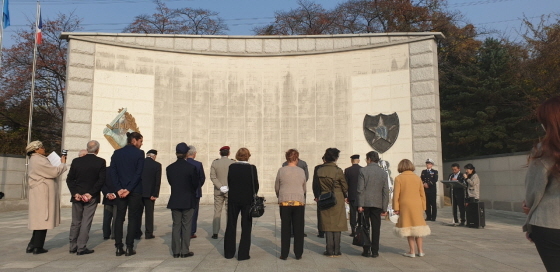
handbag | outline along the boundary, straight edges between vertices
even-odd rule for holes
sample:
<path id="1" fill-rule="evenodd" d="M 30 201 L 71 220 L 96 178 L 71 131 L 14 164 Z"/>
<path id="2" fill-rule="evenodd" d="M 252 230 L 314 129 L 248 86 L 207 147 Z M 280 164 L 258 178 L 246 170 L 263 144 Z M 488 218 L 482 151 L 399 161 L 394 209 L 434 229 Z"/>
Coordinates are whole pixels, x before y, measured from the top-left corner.
<path id="1" fill-rule="evenodd" d="M 337 204 L 336 197 L 334 191 L 334 182 L 336 181 L 333 181 L 331 192 L 328 192 L 320 195 L 317 202 L 318 208 L 321 210 L 326 210 L 336 205 Z"/>
<path id="2" fill-rule="evenodd" d="M 265 210 L 265 207 L 264 202 L 266 201 L 264 197 L 260 197 L 256 195 L 254 184 L 254 178 L 253 174 L 252 167 L 250 167 L 251 175 L 252 179 L 251 179 L 253 190 L 253 200 L 251 204 L 250 211 L 251 218 L 252 217 L 260 217 L 264 214 Z"/>
<path id="3" fill-rule="evenodd" d="M 369 233 L 369 226 L 365 221 L 365 217 L 363 213 L 364 212 L 360 213 L 360 217 L 357 223 L 358 223 L 355 229 L 355 233 L 352 244 L 358 246 L 364 247 L 368 247 L 372 245 L 371 244 Z"/>

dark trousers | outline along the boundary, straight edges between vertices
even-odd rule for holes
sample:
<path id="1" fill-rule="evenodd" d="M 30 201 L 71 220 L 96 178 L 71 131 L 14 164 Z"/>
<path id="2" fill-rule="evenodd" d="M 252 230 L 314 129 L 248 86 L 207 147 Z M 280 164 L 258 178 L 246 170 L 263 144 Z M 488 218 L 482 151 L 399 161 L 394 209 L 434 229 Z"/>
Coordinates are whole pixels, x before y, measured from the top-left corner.
<path id="1" fill-rule="evenodd" d="M 364 212 L 363 210 L 365 222 L 363 222 L 365 226 L 369 226 L 371 234 L 371 247 L 363 247 L 364 252 L 367 252 L 371 250 L 371 254 L 378 254 L 379 250 L 380 233 L 381 221 L 381 213 L 383 212 L 381 208 L 369 207 L 364 207 Z"/>
<path id="2" fill-rule="evenodd" d="M 291 241 L 291 233 L 293 228 L 294 240 L 294 253 L 297 258 L 301 257 L 303 252 L 304 240 L 304 216 L 305 206 L 280 206 L 281 228 L 281 257 L 287 257 L 289 254 L 290 245 Z"/>
<path id="3" fill-rule="evenodd" d="M 547 271 L 560 271 L 560 229 L 555 229 L 547 228 L 536 226 L 531 226 L 531 231 L 530 237 L 533 241 Z"/>
<path id="4" fill-rule="evenodd" d="M 465 222 L 465 199 L 464 194 L 463 192 L 457 193 L 458 192 L 453 192 L 453 206 L 452 208 L 454 220 L 455 223 L 458 223 L 457 209 L 459 210 L 460 214 L 460 222 Z"/>
<path id="5" fill-rule="evenodd" d="M 127 247 L 132 248 L 134 245 L 134 240 L 140 225 L 140 214 L 142 210 L 142 198 L 141 194 L 131 192 L 126 198 L 117 198 L 117 213 L 116 217 L 114 230 L 115 242 L 116 247 L 123 247 L 123 227 L 127 211 L 128 209 L 128 225 L 127 230 L 126 243 Z"/>
<path id="6" fill-rule="evenodd" d="M 357 216 L 358 212 L 355 200 L 351 200 L 352 201 L 349 201 L 350 219 L 351 233 L 354 234 L 357 222 Z"/>
<path id="7" fill-rule="evenodd" d="M 173 254 L 185 254 L 189 253 L 190 249 L 190 236 L 192 224 L 192 217 L 194 210 L 192 209 L 172 209 L 172 218 L 173 222 L 172 231 L 172 250 Z"/>
<path id="8" fill-rule="evenodd" d="M 250 258 L 249 254 L 251 242 L 252 220 L 250 213 L 250 205 L 243 204 L 239 204 L 228 202 L 227 219 L 227 224 L 224 239 L 224 252 L 225 258 L 229 259 L 234 257 L 236 250 L 236 241 L 237 221 L 240 213 L 241 215 L 241 237 L 238 250 L 238 260 L 245 260 Z"/>
<path id="9" fill-rule="evenodd" d="M 33 248 L 43 248 L 44 246 L 47 231 L 46 229 L 44 230 L 33 230 L 32 238 L 31 239 L 29 243 L 28 247 Z"/>
<path id="10" fill-rule="evenodd" d="M 326 231 L 325 233 L 326 243 L 326 247 L 327 255 L 340 255 L 341 253 L 340 248 L 341 236 L 341 232 L 334 232 Z"/>
<path id="11" fill-rule="evenodd" d="M 82 202 L 72 202 L 72 218 L 70 230 L 69 235 L 69 250 L 72 251 L 77 250 L 77 252 L 81 252 L 85 250 L 89 239 L 89 234 L 94 216 L 97 208 L 97 201 L 91 201 L 86 203 Z"/>
<path id="12" fill-rule="evenodd" d="M 426 200 L 426 212 L 425 210 L 426 216 L 426 220 L 428 220 L 435 221 L 437 216 L 437 210 L 436 197 L 437 195 L 436 190 L 425 190 Z"/>
<path id="13" fill-rule="evenodd" d="M 116 217 L 117 209 L 117 205 L 104 205 L 103 220 L 103 237 L 105 238 L 109 238 L 114 239 L 114 226 Z"/>
<path id="14" fill-rule="evenodd" d="M 316 209 L 317 217 L 317 224 L 318 234 L 320 235 L 324 235 L 325 232 L 323 231 L 322 226 L 322 220 L 320 210 L 317 204 L 317 211 Z"/>
<path id="15" fill-rule="evenodd" d="M 141 227 L 142 219 L 142 214 L 144 214 L 145 220 L 145 235 L 153 235 L 154 225 L 154 213 L 155 201 L 151 200 L 150 198 L 142 197 L 142 211 L 140 212 L 139 225 L 138 227 L 139 231 L 137 231 L 137 235 L 140 236 L 142 235 Z"/>
<path id="16" fill-rule="evenodd" d="M 194 213 L 192 218 L 192 222 L 191 233 L 189 234 L 193 235 L 196 233 L 197 229 L 197 221 L 199 212 L 199 208 L 200 198 L 196 198 L 195 200 L 195 204 Z"/>

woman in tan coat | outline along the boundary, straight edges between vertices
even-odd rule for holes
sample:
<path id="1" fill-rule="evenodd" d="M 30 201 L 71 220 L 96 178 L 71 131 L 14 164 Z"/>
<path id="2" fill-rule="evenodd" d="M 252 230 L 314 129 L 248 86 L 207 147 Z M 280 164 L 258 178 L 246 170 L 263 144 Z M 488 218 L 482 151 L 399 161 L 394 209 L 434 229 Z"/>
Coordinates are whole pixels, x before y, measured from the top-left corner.
<path id="1" fill-rule="evenodd" d="M 409 252 L 402 254 L 408 257 L 415 257 L 416 247 L 418 248 L 417 255 L 420 257 L 424 256 L 423 247 L 423 237 L 430 234 L 430 228 L 427 226 L 423 216 L 423 213 L 426 207 L 426 198 L 422 182 L 419 176 L 414 173 L 415 168 L 412 162 L 407 159 L 403 159 L 398 165 L 398 172 L 401 173 L 395 180 L 393 199 L 393 208 L 395 213 L 400 216 L 394 230 L 395 235 L 402 237 L 407 237 L 409 248 Z"/>
<path id="2" fill-rule="evenodd" d="M 341 235 L 341 231 L 348 231 L 345 207 L 345 202 L 347 195 L 348 187 L 342 170 L 336 164 L 340 151 L 335 148 L 328 148 L 325 153 L 324 157 L 325 163 L 322 167 L 317 170 L 317 173 L 321 189 L 321 195 L 333 191 L 336 199 L 336 205 L 328 209 L 320 211 L 322 222 L 322 228 L 326 235 L 326 250 L 323 254 L 330 257 L 336 257 L 341 255 L 340 249 Z"/>
<path id="3" fill-rule="evenodd" d="M 29 191 L 29 219 L 28 228 L 34 232 L 26 250 L 27 253 L 39 254 L 49 252 L 43 248 L 47 231 L 48 229 L 52 229 L 60 224 L 60 195 L 59 184 L 56 178 L 67 170 L 66 164 L 66 156 L 62 156 L 60 165 L 55 167 L 49 161 L 45 156 L 45 149 L 40 141 L 32 141 L 26 148 L 27 155 L 29 156 L 28 181 Z"/>

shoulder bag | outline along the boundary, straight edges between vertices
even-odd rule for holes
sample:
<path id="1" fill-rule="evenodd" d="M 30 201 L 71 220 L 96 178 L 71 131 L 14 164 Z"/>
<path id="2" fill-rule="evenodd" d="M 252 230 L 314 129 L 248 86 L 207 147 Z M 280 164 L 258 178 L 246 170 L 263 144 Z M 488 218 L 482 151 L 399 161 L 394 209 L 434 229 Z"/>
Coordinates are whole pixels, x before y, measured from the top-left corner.
<path id="1" fill-rule="evenodd" d="M 318 208 L 321 210 L 326 210 L 336 205 L 337 203 L 334 191 L 334 183 L 337 182 L 333 180 L 331 191 L 320 195 L 317 202 Z"/>
<path id="2" fill-rule="evenodd" d="M 254 181 L 254 177 L 252 169 L 252 165 L 250 165 L 252 187 L 253 189 L 253 200 L 251 205 L 250 212 L 251 217 L 260 217 L 264 214 L 265 210 L 265 207 L 264 202 L 266 201 L 264 197 L 258 197 L 255 191 Z"/>

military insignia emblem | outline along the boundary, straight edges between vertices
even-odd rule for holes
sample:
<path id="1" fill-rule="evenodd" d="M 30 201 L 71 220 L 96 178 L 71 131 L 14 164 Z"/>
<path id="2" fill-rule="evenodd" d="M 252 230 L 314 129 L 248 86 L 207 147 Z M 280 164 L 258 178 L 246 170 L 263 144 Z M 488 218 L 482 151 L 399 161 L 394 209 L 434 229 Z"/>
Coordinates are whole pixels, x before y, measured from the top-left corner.
<path id="1" fill-rule="evenodd" d="M 127 144 L 127 139 L 126 132 L 136 132 L 141 133 L 135 121 L 135 118 L 129 113 L 128 113 L 126 108 L 122 108 L 118 110 L 118 114 L 115 118 L 111 123 L 106 125 L 106 127 L 103 131 L 104 136 L 112 146 L 115 150 L 119 149 L 123 147 Z"/>
<path id="2" fill-rule="evenodd" d="M 363 123 L 363 127 L 364 135 L 367 141 L 372 148 L 380 153 L 383 153 L 390 149 L 397 139 L 399 133 L 400 125 L 399 118 L 396 112 L 390 115 L 380 114 L 374 116 L 370 115 L 365 115 Z"/>

